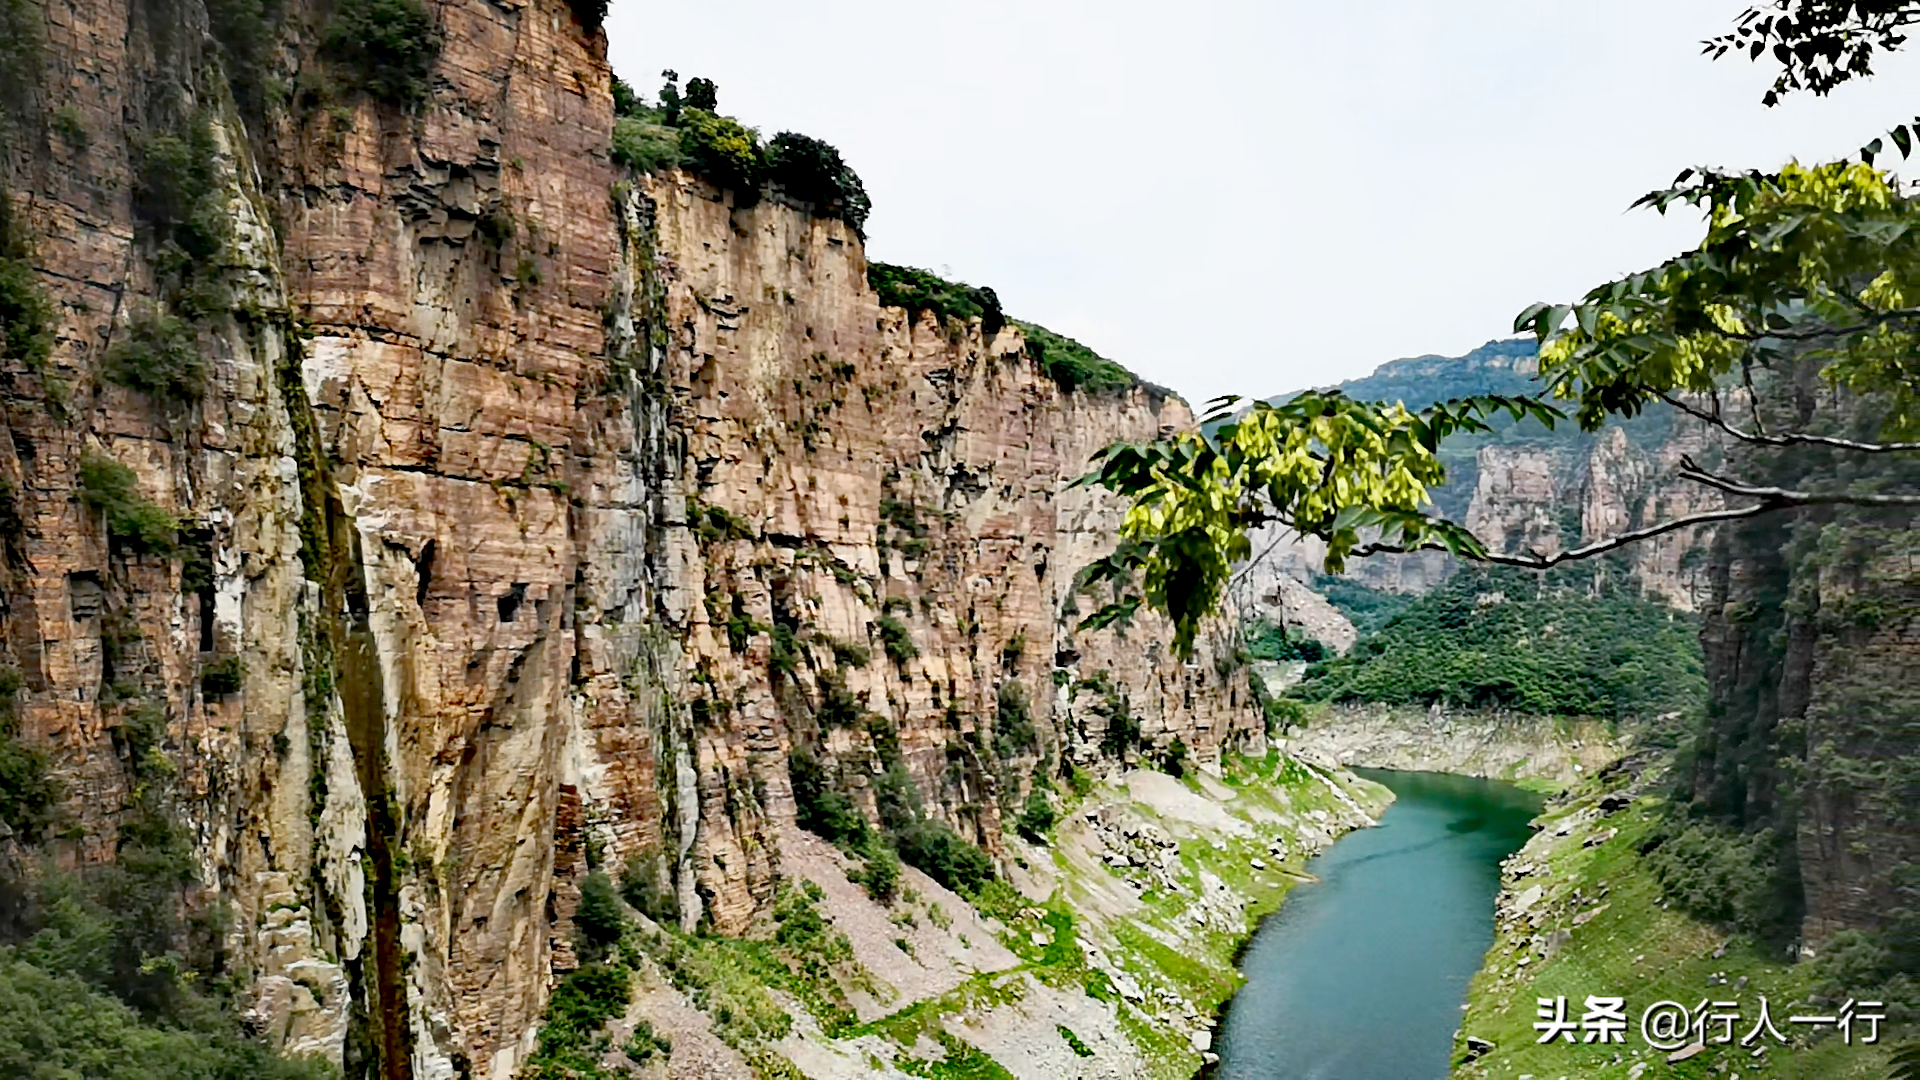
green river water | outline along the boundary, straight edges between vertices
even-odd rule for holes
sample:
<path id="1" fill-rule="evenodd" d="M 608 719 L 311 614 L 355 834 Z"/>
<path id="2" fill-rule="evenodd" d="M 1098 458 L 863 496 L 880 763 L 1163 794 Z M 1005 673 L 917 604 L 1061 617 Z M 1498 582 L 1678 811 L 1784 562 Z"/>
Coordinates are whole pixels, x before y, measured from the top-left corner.
<path id="1" fill-rule="evenodd" d="M 1523 845 L 1542 800 L 1512 784 L 1439 774 L 1358 769 L 1353 771 L 1393 789 L 1396 799 L 1376 827 L 1345 835 L 1307 867 L 1320 881 L 1299 886 L 1257 931 L 1240 962 L 1248 980 L 1226 1008 L 1215 1043 L 1222 1062 L 1210 1075 L 1216 1080 L 1440 1080 L 1447 1075 L 1452 1041 L 1468 985 L 1490 943 L 1500 860 Z"/>

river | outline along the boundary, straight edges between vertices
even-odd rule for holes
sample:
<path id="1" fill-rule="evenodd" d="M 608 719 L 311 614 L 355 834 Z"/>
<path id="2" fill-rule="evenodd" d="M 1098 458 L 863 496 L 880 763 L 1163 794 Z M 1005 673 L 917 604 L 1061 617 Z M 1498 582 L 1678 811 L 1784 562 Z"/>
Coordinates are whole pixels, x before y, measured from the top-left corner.
<path id="1" fill-rule="evenodd" d="M 1377 827 L 1348 834 L 1307 865 L 1319 881 L 1299 886 L 1258 929 L 1241 960 L 1247 981 L 1226 1007 L 1216 1042 L 1220 1061 L 1213 1080 L 1443 1080 L 1467 987 L 1491 941 L 1493 907 L 1502 859 L 1525 843 L 1542 800 L 1510 784 L 1442 774 L 1356 769 L 1357 773 L 1392 788 L 1396 797 Z"/>

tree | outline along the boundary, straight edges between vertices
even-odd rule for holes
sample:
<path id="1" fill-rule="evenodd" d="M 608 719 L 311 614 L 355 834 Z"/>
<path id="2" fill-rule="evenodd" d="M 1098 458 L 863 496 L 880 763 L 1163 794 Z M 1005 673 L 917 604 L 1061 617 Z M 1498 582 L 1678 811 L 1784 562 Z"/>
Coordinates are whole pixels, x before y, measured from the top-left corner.
<path id="1" fill-rule="evenodd" d="M 1769 54 L 1783 69 L 1762 100 L 1768 107 L 1777 103 L 1783 94 L 1803 88 L 1821 96 L 1851 78 L 1871 75 L 1874 53 L 1895 51 L 1906 42 L 1905 28 L 1920 20 L 1920 5 L 1907 0 L 1773 0 L 1772 4 L 1752 6 L 1736 19 L 1733 31 L 1704 41 L 1705 52 L 1717 59 L 1731 52 L 1756 60 Z"/>
<path id="2" fill-rule="evenodd" d="M 669 126 L 677 125 L 684 104 L 678 82 L 679 78 L 676 70 L 666 69 L 661 72 L 664 81 L 660 94 L 660 102 L 663 113 L 664 122 Z"/>
<path id="3" fill-rule="evenodd" d="M 713 80 L 694 76 L 688 80 L 684 105 L 688 109 L 697 109 L 712 113 L 717 111 L 717 86 Z"/>
<path id="4" fill-rule="evenodd" d="M 1541 392 L 1528 396 L 1485 395 L 1448 401 L 1414 412 L 1397 403 L 1357 401 L 1338 392 L 1308 392 L 1278 405 L 1221 399 L 1199 429 L 1145 443 L 1119 443 L 1096 454 L 1097 471 L 1082 479 L 1131 500 L 1117 552 L 1085 571 L 1082 588 L 1111 584 L 1114 596 L 1081 625 L 1095 628 L 1125 620 L 1144 602 L 1174 620 L 1177 651 L 1190 655 L 1199 621 L 1216 609 L 1234 564 L 1250 557 L 1249 529 L 1272 524 L 1326 541 L 1326 570 L 1338 573 L 1349 557 L 1437 548 L 1470 560 L 1539 569 L 1598 555 L 1676 529 L 1816 505 L 1920 507 L 1912 470 L 1895 469 L 1845 483 L 1816 465 L 1789 484 L 1759 483 L 1684 459 L 1677 475 L 1721 493 L 1723 508 L 1668 519 L 1558 553 L 1500 552 L 1456 523 L 1428 513 L 1429 491 L 1446 479 L 1438 444 L 1454 432 L 1483 431 L 1498 412 L 1552 425 L 1571 419 L 1590 431 L 1661 401 L 1700 420 L 1737 443 L 1907 461 L 1920 444 L 1920 203 L 1872 163 L 1887 147 L 1876 139 L 1851 160 L 1746 174 L 1694 169 L 1635 204 L 1662 212 L 1683 204 L 1703 210 L 1708 230 L 1699 247 L 1646 271 L 1597 287 L 1575 304 L 1534 304 L 1517 317 L 1514 330 L 1536 334 Z M 1789 35 L 1790 74 L 1809 79 L 1797 45 L 1830 14 L 1825 0 L 1807 0 L 1757 32 Z M 1768 422 L 1759 404 L 1763 385 L 1810 387 L 1807 407 Z M 1888 135 L 1904 158 L 1920 140 L 1918 120 Z M 1906 6 L 1830 5 L 1905 19 Z M 1898 44 L 1897 22 L 1881 22 L 1884 40 Z"/>

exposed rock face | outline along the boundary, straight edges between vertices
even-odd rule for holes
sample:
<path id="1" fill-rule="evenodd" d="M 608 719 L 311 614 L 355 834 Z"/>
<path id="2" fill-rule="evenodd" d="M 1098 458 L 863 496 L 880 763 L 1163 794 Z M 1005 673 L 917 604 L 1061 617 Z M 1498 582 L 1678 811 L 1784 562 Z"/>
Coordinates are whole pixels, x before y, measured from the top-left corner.
<path id="1" fill-rule="evenodd" d="M 1625 754 L 1634 743 L 1633 735 L 1612 730 L 1606 722 L 1434 707 L 1427 709 L 1372 704 L 1333 707 L 1306 726 L 1292 728 L 1279 744 L 1283 750 L 1309 760 L 1344 767 L 1363 767 L 1451 773 L 1498 779 L 1544 779 L 1572 785 Z"/>
<path id="2" fill-rule="evenodd" d="M 1434 494 L 1440 512 L 1460 512 L 1456 487 L 1472 486 L 1459 521 L 1496 550 L 1549 555 L 1673 518 L 1719 507 L 1719 493 L 1675 477 L 1682 456 L 1705 459 L 1717 449 L 1704 425 L 1676 416 L 1657 442 L 1634 441 L 1618 426 L 1589 437 L 1493 444 L 1480 447 L 1467 468 L 1454 467 L 1450 485 Z M 1706 556 L 1714 531 L 1708 525 L 1680 529 L 1631 546 L 1597 567 L 1596 574 L 1624 574 L 1645 592 L 1686 611 L 1696 610 L 1707 598 Z M 1279 597 L 1282 577 L 1310 585 L 1323 568 L 1324 545 L 1318 541 L 1269 533 L 1254 537 L 1253 551 L 1273 550 L 1266 560 L 1247 572 L 1245 590 L 1251 597 Z M 1389 592 L 1425 593 L 1453 573 L 1454 559 L 1436 551 L 1381 556 L 1350 562 L 1346 573 L 1360 583 Z M 1309 626 L 1277 600 L 1267 606 L 1293 626 Z"/>
<path id="3" fill-rule="evenodd" d="M 609 79 L 600 44 L 563 4 L 437 6 L 445 45 L 417 115 L 350 94 L 325 109 L 274 101 L 250 128 L 213 56 L 198 2 L 160 12 L 114 0 L 53 7 L 42 97 L 74 106 L 91 138 L 16 140 L 7 175 L 60 321 L 50 368 L 9 370 L 0 461 L 21 523 L 6 545 L 7 648 L 23 676 L 21 734 L 52 752 L 69 795 L 68 860 L 108 860 L 137 768 L 125 731 L 140 708 L 165 714 L 157 748 L 175 763 L 178 810 L 200 839 L 206 890 L 233 905 L 235 956 L 256 989 L 258 1026 L 294 1050 L 328 1053 L 361 1075 L 507 1077 L 525 1056 L 553 975 L 574 965 L 567 925 L 590 848 L 655 862 L 679 891 L 682 919 L 737 930 L 769 896 L 793 803 L 786 762 L 796 742 L 814 748 L 862 793 L 894 742 L 927 808 L 993 851 L 1003 813 L 1042 762 L 1093 761 L 1115 707 L 1139 719 L 1145 752 L 1179 740 L 1199 762 L 1260 734 L 1243 675 L 1208 651 L 1186 666 L 1168 656 L 1166 627 L 1143 618 L 1128 634 L 1072 635 L 1072 574 L 1110 545 L 1118 508 L 1066 483 L 1100 444 L 1191 422 L 1179 401 L 1064 394 L 1025 357 L 1019 337 L 881 308 L 867 286 L 860 239 L 842 225 L 767 201 L 747 209 L 682 175 L 614 187 Z M 218 257 L 190 271 L 222 298 L 190 322 L 211 371 L 205 396 L 170 403 L 105 379 L 104 357 L 156 299 L 179 306 L 134 203 L 142 129 L 121 130 L 121 117 L 206 117 L 218 201 L 232 227 Z M 184 558 L 109 542 L 100 514 L 79 499 L 76 463 L 88 451 L 132 466 L 142 495 L 180 518 L 211 569 L 183 589 Z M 994 716 L 1022 696 L 1036 737 L 995 746 Z M 285 62 L 316 63 L 291 21 Z M 857 705 L 853 726 L 821 717 L 829 700 Z"/>

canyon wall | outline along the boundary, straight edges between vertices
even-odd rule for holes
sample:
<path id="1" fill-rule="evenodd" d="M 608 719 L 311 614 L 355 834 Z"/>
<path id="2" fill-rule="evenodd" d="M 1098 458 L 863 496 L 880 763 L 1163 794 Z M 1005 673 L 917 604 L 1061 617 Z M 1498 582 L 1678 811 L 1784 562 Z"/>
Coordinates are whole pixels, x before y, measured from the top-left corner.
<path id="1" fill-rule="evenodd" d="M 1723 451 L 1704 424 L 1674 413 L 1661 424 L 1616 425 L 1588 436 L 1569 432 L 1510 433 L 1448 461 L 1449 483 L 1433 493 L 1436 512 L 1451 515 L 1496 551 L 1550 555 L 1676 517 L 1719 508 L 1719 493 L 1675 477 L 1683 456 L 1710 464 Z M 1707 565 L 1714 529 L 1695 525 L 1654 537 L 1587 564 L 1595 574 L 1630 581 L 1642 592 L 1687 612 L 1706 604 L 1710 588 Z M 1324 543 L 1270 529 L 1254 536 L 1253 551 L 1271 553 L 1248 569 L 1235 589 L 1242 611 L 1310 630 L 1326 621 L 1311 602 L 1302 602 L 1295 584 L 1311 586 L 1324 567 Z M 1345 572 L 1353 581 L 1388 592 L 1424 594 L 1449 576 L 1457 563 L 1441 551 L 1379 556 L 1351 562 Z M 1335 627 L 1324 642 L 1344 649 L 1350 633 Z"/>
<path id="2" fill-rule="evenodd" d="M 736 932 L 769 900 L 793 806 L 788 763 L 798 745 L 868 806 L 877 771 L 902 761 L 929 813 L 997 852 L 1003 815 L 1034 777 L 1069 760 L 1097 769 L 1115 715 L 1139 721 L 1129 757 L 1181 745 L 1199 762 L 1261 737 L 1243 673 L 1208 644 L 1191 664 L 1171 658 L 1166 627 L 1145 616 L 1124 633 L 1073 634 L 1074 572 L 1109 548 L 1119 509 L 1069 482 L 1099 445 L 1191 422 L 1184 404 L 1139 389 L 1100 397 L 1061 391 L 1027 356 L 1017 331 L 882 307 L 867 285 L 861 238 L 845 225 L 769 199 L 747 202 L 684 174 L 622 178 L 606 154 L 613 119 L 603 41 L 560 2 L 435 5 L 442 47 L 417 109 L 377 100 L 331 78 L 319 50 L 320 13 L 291 5 L 259 70 L 235 71 L 202 4 L 79 0 L 44 8 L 46 44 L 6 162 L 15 220 L 56 318 L 49 359 L 7 358 L 0 468 L 12 495 L 5 564 L 7 660 L 20 671 L 19 737 L 49 753 L 66 793 L 60 829 L 36 840 L 69 867 L 113 859 L 136 801 L 158 793 L 190 832 L 201 862 L 195 904 L 228 906 L 230 963 L 250 989 L 254 1024 L 287 1049 L 333 1056 L 357 1075 L 507 1077 L 526 1055 L 553 977 L 574 965 L 567 922 L 590 860 L 653 862 L 677 892 L 682 922 Z M 183 339 L 205 366 L 203 381 L 129 376 Z M 178 535 L 141 534 L 127 506 L 173 516 Z M 171 189 L 153 177 L 177 146 L 189 167 Z M 1016 700 L 1034 734 L 994 730 Z M 184 185 L 193 204 L 178 213 L 156 198 Z"/>

